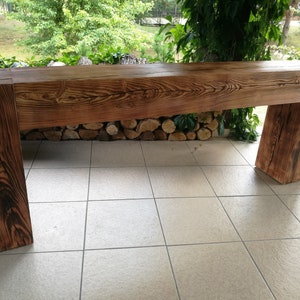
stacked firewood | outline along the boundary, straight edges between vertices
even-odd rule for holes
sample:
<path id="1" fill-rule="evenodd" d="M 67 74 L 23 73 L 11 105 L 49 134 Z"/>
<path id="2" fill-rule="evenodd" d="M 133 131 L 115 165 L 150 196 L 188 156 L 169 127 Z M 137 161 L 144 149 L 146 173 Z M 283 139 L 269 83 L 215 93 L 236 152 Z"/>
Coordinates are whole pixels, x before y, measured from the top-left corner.
<path id="1" fill-rule="evenodd" d="M 175 116 L 167 116 L 156 118 L 151 118 L 139 120 L 135 119 L 100 123 L 101 122 L 96 123 L 69 125 L 64 127 L 45 128 L 21 132 L 21 138 L 25 140 L 43 140 L 43 139 L 55 141 L 66 140 L 101 140 L 105 141 L 116 140 L 168 140 L 173 141 L 196 140 L 209 140 L 213 135 L 217 135 L 218 122 L 217 117 L 222 112 L 206 112 L 202 113 L 196 114 L 196 119 L 195 128 L 192 130 L 179 130 L 175 122 Z"/>
<path id="2" fill-rule="evenodd" d="M 176 116 L 167 116 L 138 120 L 134 119 L 130 120 L 117 121 L 101 123 L 78 124 L 61 127 L 47 128 L 25 131 L 21 132 L 21 138 L 25 140 L 42 140 L 44 139 L 53 141 L 68 140 L 101 140 L 105 141 L 114 140 L 168 140 L 173 141 L 196 140 L 207 140 L 217 134 L 218 122 L 217 116 L 223 112 L 207 112 L 195 114 L 195 127 L 189 130 L 187 129 L 180 130 L 180 126 L 176 122 Z M 137 58 L 133 55 L 126 55 L 120 59 L 120 64 L 144 64 L 148 62 L 144 59 Z M 77 65 L 89 65 L 93 62 L 86 57 L 81 57 Z M 61 66 L 62 62 L 52 62 L 47 66 Z"/>

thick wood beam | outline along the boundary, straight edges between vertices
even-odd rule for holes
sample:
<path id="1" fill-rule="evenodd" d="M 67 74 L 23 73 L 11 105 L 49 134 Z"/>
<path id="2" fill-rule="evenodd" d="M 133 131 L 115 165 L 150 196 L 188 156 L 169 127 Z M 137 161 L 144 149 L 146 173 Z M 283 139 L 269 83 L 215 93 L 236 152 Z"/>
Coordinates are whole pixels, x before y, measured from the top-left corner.
<path id="1" fill-rule="evenodd" d="M 267 113 L 259 148 L 256 161 L 256 167 L 257 167 L 280 183 L 284 184 L 294 182 L 300 180 L 300 103 L 295 104 L 270 106 L 269 105 Z"/>
<path id="2" fill-rule="evenodd" d="M 92 122 L 121 120 L 135 118 L 145 118 L 158 116 L 207 111 L 222 110 L 234 108 L 264 105 L 273 105 L 287 103 L 300 103 L 300 62 L 236 62 L 214 63 L 182 64 L 114 65 L 14 69 L 6 71 L 13 77 L 20 129 L 29 129 L 83 123 L 88 120 Z"/>
<path id="3" fill-rule="evenodd" d="M 30 244 L 33 242 L 31 225 L 27 197 L 22 155 L 20 142 L 15 100 L 13 88 L 11 80 L 0 80 L 0 251 L 6 250 Z"/>
<path id="4" fill-rule="evenodd" d="M 0 251 L 33 243 L 19 135 L 19 130 L 101 121 L 110 121 L 207 111 L 221 110 L 251 106 L 270 105 L 257 159 L 256 166 L 281 183 L 286 183 L 300 180 L 300 164 L 299 160 L 300 146 L 300 124 L 299 120 L 300 110 L 300 61 L 285 61 L 281 62 L 237 62 L 186 64 L 174 64 L 94 66 L 6 69 L 0 71 Z"/>

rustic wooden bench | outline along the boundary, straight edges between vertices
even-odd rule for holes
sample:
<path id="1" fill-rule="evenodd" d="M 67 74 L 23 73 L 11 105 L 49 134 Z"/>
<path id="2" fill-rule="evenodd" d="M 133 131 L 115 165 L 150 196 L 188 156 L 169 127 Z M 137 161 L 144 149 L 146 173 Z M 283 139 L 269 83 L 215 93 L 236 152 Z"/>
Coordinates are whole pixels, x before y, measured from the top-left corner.
<path id="1" fill-rule="evenodd" d="M 216 63 L 182 64 L 124 65 L 81 66 L 71 67 L 6 69 L 0 71 L 0 237 L 0 251 L 27 245 L 33 242 L 19 134 L 19 130 L 92 122 L 121 120 L 206 111 L 211 111 L 253 106 L 269 105 L 267 116 L 255 166 L 282 184 L 300 180 L 300 61 L 285 61 L 283 62 L 238 62 Z"/>

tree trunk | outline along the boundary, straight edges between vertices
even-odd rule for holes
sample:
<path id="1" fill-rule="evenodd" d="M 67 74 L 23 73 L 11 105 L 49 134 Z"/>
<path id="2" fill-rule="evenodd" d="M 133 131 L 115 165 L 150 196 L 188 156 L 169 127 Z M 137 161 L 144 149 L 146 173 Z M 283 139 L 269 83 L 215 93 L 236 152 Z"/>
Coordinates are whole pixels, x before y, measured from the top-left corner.
<path id="1" fill-rule="evenodd" d="M 295 0 L 292 0 L 290 4 L 290 8 L 290 9 L 286 11 L 285 17 L 285 21 L 282 32 L 282 42 L 285 46 L 286 42 L 286 38 L 287 39 L 290 27 L 290 23 L 293 16 L 294 11 L 291 8 L 297 8 L 299 1 Z"/>

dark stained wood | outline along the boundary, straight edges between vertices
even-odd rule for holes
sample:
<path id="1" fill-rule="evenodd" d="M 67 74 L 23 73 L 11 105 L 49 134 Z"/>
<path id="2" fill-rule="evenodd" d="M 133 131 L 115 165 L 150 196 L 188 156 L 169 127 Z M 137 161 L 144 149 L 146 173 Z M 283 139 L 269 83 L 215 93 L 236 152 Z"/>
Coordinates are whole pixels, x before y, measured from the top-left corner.
<path id="1" fill-rule="evenodd" d="M 26 245 L 32 243 L 32 236 L 21 150 L 18 131 L 27 129 L 99 122 L 149 118 L 161 116 L 196 112 L 217 111 L 234 108 L 265 105 L 270 105 L 258 155 L 256 166 L 280 182 L 285 183 L 300 180 L 299 148 L 300 82 L 300 61 L 282 61 L 280 62 L 237 62 L 215 63 L 180 64 L 126 65 L 114 65 L 10 69 L 0 70 L 0 247 L 0 251 Z"/>
<path id="2" fill-rule="evenodd" d="M 149 118 L 156 116 L 205 111 L 213 111 L 241 107 L 290 103 L 300 103 L 299 91 L 300 87 L 300 62 L 237 62 L 215 63 L 183 64 L 122 65 L 112 65 L 14 69 L 5 71 L 13 77 L 19 120 L 19 127 L 24 130 L 38 128 L 83 123 L 87 121 L 94 122 Z"/>
<path id="3" fill-rule="evenodd" d="M 298 181 L 300 180 L 300 103 L 295 104 L 283 105 L 269 106 L 258 152 L 256 162 L 257 167 L 282 184 Z"/>
<path id="4" fill-rule="evenodd" d="M 33 242 L 31 225 L 27 197 L 26 187 L 23 166 L 23 161 L 19 136 L 19 132 L 13 87 L 10 83 L 9 85 L 10 80 L 0 80 L 0 251 L 6 250 L 30 244 Z"/>

